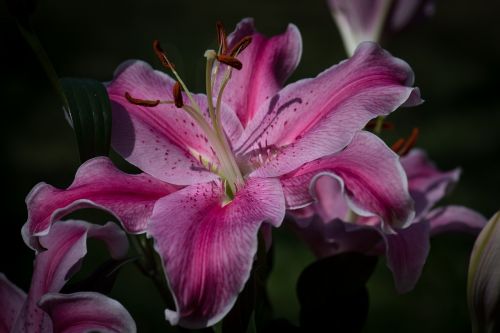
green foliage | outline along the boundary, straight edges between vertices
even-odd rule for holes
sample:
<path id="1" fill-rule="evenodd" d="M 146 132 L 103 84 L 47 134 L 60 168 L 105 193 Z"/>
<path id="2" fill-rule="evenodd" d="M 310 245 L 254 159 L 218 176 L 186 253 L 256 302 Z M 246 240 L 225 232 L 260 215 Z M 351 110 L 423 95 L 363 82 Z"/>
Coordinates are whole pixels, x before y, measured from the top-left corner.
<path id="1" fill-rule="evenodd" d="M 76 136 L 79 150 L 80 158 L 82 162 L 96 156 L 108 155 L 109 151 L 111 135 L 111 106 L 107 92 L 103 84 L 97 81 L 88 79 L 64 78 L 60 80 L 67 102 L 65 109 Z"/>

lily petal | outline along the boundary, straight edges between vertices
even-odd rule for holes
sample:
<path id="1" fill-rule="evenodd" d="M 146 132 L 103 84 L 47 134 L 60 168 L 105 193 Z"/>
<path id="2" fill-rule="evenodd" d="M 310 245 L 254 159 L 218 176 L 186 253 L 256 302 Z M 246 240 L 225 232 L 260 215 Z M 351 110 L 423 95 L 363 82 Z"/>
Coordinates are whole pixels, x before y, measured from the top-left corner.
<path id="1" fill-rule="evenodd" d="M 381 241 L 380 233 L 374 228 L 370 226 L 358 225 L 349 222 L 345 222 L 340 219 L 336 219 L 325 221 L 317 216 L 315 216 L 306 227 L 297 223 L 296 226 L 291 225 L 293 229 L 300 238 L 303 239 L 317 257 L 322 258 L 348 252 L 355 252 L 370 255 L 378 255 L 382 254 L 378 246 Z"/>
<path id="2" fill-rule="evenodd" d="M 407 228 L 398 230 L 394 233 L 388 234 L 384 232 L 376 225 L 363 225 L 350 222 L 345 222 L 337 218 L 327 221 L 322 220 L 317 214 L 305 228 L 297 223 L 293 228 L 299 237 L 303 239 L 317 257 L 325 257 L 347 252 L 356 252 L 368 255 L 386 255 L 388 268 L 392 271 L 396 288 L 401 294 L 413 289 L 420 276 L 430 249 L 429 238 L 429 224 L 425 221 L 414 223 Z"/>
<path id="3" fill-rule="evenodd" d="M 425 222 L 412 223 L 407 229 L 399 230 L 394 234 L 389 234 L 381 233 L 385 243 L 387 263 L 387 265 L 393 274 L 396 290 L 401 293 L 407 292 L 413 289 L 419 278 L 428 255 L 430 249 L 429 232 L 429 224 Z"/>
<path id="4" fill-rule="evenodd" d="M 176 311 L 166 310 L 166 317 L 173 325 L 177 324 L 189 328 L 198 328 L 212 325 L 221 319 L 232 307 L 249 276 L 257 247 L 257 233 L 263 221 L 279 227 L 284 217 L 285 211 L 284 197 L 279 181 L 275 179 L 265 179 L 249 178 L 243 188 L 238 191 L 234 199 L 226 204 L 222 204 L 223 191 L 220 183 L 199 184 L 188 187 L 159 200 L 156 205 L 147 232 L 154 238 L 156 249 L 162 258 L 167 278 L 176 302 Z"/>
<path id="5" fill-rule="evenodd" d="M 291 23 L 284 33 L 270 38 L 256 32 L 253 19 L 247 18 L 239 22 L 235 30 L 228 38 L 229 50 L 245 36 L 252 36 L 252 42 L 238 57 L 244 67 L 238 71 L 233 71 L 230 82 L 224 92 L 224 100 L 236 113 L 244 126 L 256 115 L 263 103 L 279 91 L 285 81 L 297 67 L 302 53 L 302 42 L 299 30 Z M 221 70 L 221 75 L 225 74 Z"/>
<path id="6" fill-rule="evenodd" d="M 435 0 L 397 0 L 395 4 L 390 17 L 389 28 L 395 31 L 400 30 L 404 28 L 413 21 L 419 17 L 424 17 L 431 16 L 435 11 Z"/>
<path id="7" fill-rule="evenodd" d="M 95 225 L 80 221 L 73 220 L 69 221 L 59 222 L 54 224 L 50 233 L 39 238 L 40 245 L 47 250 L 36 255 L 31 286 L 27 298 L 15 324 L 14 332 L 39 332 L 50 331 L 51 323 L 37 304 L 43 295 L 50 292 L 59 292 L 70 277 L 87 252 L 86 245 L 87 237 L 93 237 L 104 241 L 115 259 L 123 258 L 126 254 L 128 249 L 128 241 L 124 232 L 114 223 L 110 222 L 103 226 Z"/>
<path id="8" fill-rule="evenodd" d="M 137 331 L 135 322 L 125 308 L 118 302 L 101 294 L 93 292 L 80 292 L 67 295 L 55 293 L 50 293 L 43 296 L 39 303 L 40 307 L 47 312 L 52 320 L 54 332 L 59 333 L 71 333 L 92 332 L 96 331 L 104 333 L 133 333 Z"/>
<path id="9" fill-rule="evenodd" d="M 382 34 L 385 30 L 397 31 L 402 29 L 419 16 L 430 16 L 434 11 L 434 0 L 372 0 L 368 1 L 364 0 L 327 0 L 334 19 L 339 29 L 347 51 L 352 54 L 358 44 L 364 41 L 368 41 L 379 42 Z"/>
<path id="10" fill-rule="evenodd" d="M 55 188 L 45 183 L 40 183 L 33 188 L 26 198 L 26 202 L 28 210 L 28 219 L 22 230 L 24 240 L 31 248 L 40 249 L 35 238 L 47 234 L 53 222 L 78 209 L 91 207 L 104 209 L 117 217 L 128 232 L 135 233 L 144 232 L 155 202 L 160 198 L 177 190 L 179 187 L 158 180 L 146 174 L 132 175 L 124 173 L 116 168 L 107 157 L 97 157 L 82 164 L 76 173 L 74 182 L 65 190 Z"/>
<path id="11" fill-rule="evenodd" d="M 0 273 L 0 332 L 4 332 L 7 333 L 11 332 L 13 326 L 26 298 L 26 293 L 20 289 L 7 279 L 3 273 Z"/>
<path id="12" fill-rule="evenodd" d="M 295 171 L 280 178 L 282 183 L 287 201 L 287 206 L 291 209 L 301 207 L 318 197 L 316 186 L 316 182 L 321 176 L 328 175 L 337 180 L 350 209 L 362 216 L 379 216 L 382 220 L 384 228 L 389 231 L 394 228 L 401 228 L 407 226 L 414 218 L 413 201 L 408 193 L 407 178 L 399 161 L 399 157 L 386 146 L 384 142 L 374 135 L 368 132 L 361 131 L 357 133 L 351 143 L 341 152 L 306 164 Z M 336 216 L 330 214 L 330 218 Z"/>
<path id="13" fill-rule="evenodd" d="M 172 104 L 160 104 L 154 107 L 141 106 L 130 103 L 125 97 L 125 93 L 129 93 L 133 98 L 151 100 L 168 100 L 173 101 L 172 91 L 175 81 L 167 75 L 159 71 L 153 70 L 149 64 L 138 60 L 125 62 L 116 70 L 113 81 L 109 83 L 107 87 L 109 96 L 112 102 L 113 117 L 112 142 L 113 148 L 125 159 L 145 172 L 161 180 L 178 185 L 187 185 L 214 180 L 217 176 L 203 167 L 199 160 L 199 156 L 217 166 L 218 161 L 211 148 L 207 138 L 202 130 L 185 111 Z M 222 114 L 223 126 L 229 138 L 238 137 L 242 131 L 242 125 L 232 111 L 222 108 Z M 199 93 L 193 97 L 200 107 L 207 121 L 209 121 L 206 97 Z M 189 99 L 184 95 L 184 101 L 189 104 Z"/>
<path id="14" fill-rule="evenodd" d="M 431 211 L 426 218 L 429 221 L 431 229 L 431 236 L 448 232 L 464 232 L 473 234 L 477 234 L 483 229 L 487 222 L 486 218 L 477 212 L 465 207 L 449 205 L 451 206 L 448 206 L 437 208 Z"/>
<path id="15" fill-rule="evenodd" d="M 409 154 L 401 158 L 401 162 L 408 178 L 410 193 L 415 202 L 416 217 L 418 218 L 426 215 L 433 206 L 447 194 L 448 194 L 459 179 L 461 170 L 458 168 L 447 172 L 443 172 L 438 169 L 423 150 L 419 149 L 412 149 Z"/>
<path id="16" fill-rule="evenodd" d="M 256 118 L 250 123 L 236 147 L 238 155 L 243 155 L 269 147 L 277 149 L 278 153 L 254 172 L 254 176 L 265 177 L 278 176 L 296 169 L 305 163 L 339 151 L 349 144 L 356 132 L 363 128 L 370 119 L 382 115 L 387 115 L 403 104 L 409 106 L 421 103 L 418 89 L 412 87 L 414 79 L 412 69 L 403 61 L 394 57 L 374 43 L 366 42 L 359 46 L 352 58 L 330 68 L 312 79 L 301 80 L 287 86 L 262 106 L 267 111 L 260 113 L 262 117 Z"/>
<path id="17" fill-rule="evenodd" d="M 472 330 L 474 333 L 485 332 L 497 332 L 500 327 L 500 268 L 499 264 L 500 260 L 500 212 L 497 212 L 489 221 L 477 238 L 472 251 L 469 266 L 467 292 L 470 314 L 471 314 Z"/>
<path id="18" fill-rule="evenodd" d="M 391 0 L 373 0 L 369 1 L 363 0 L 328 0 L 332 15 L 339 29 L 346 48 L 351 55 L 359 43 L 366 41 L 371 41 L 378 42 L 384 26 L 386 16 L 390 6 Z"/>
<path id="19" fill-rule="evenodd" d="M 316 201 L 314 205 L 320 218 L 324 221 L 330 221 L 336 219 L 342 219 L 346 217 L 349 212 L 349 205 L 345 198 L 344 189 L 342 185 L 342 182 L 330 175 L 326 175 L 322 176 L 317 176 L 314 180 L 313 184 L 314 188 L 312 192 L 316 196 Z"/>

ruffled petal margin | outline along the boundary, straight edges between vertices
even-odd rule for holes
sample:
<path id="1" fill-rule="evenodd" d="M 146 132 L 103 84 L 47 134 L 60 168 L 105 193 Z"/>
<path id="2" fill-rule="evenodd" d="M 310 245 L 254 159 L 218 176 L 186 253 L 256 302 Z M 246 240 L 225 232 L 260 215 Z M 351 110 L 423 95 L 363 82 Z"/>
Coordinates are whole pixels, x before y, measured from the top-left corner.
<path id="1" fill-rule="evenodd" d="M 175 191 L 180 187 L 163 182 L 146 174 L 131 175 L 118 170 L 107 157 L 98 157 L 88 161 L 81 165 L 76 174 L 73 183 L 65 190 L 58 189 L 45 183 L 40 183 L 33 188 L 26 198 L 28 213 L 28 219 L 22 229 L 23 238 L 27 245 L 37 250 L 42 250 L 37 242 L 37 238 L 48 233 L 53 222 L 76 210 L 84 208 L 99 208 L 107 211 L 114 215 L 129 233 L 140 233 L 145 231 L 147 222 L 153 209 L 154 204 L 158 199 Z"/>
<path id="2" fill-rule="evenodd" d="M 376 136 L 368 132 L 361 131 L 357 133 L 353 140 L 345 149 L 338 153 L 306 164 L 297 170 L 280 178 L 284 189 L 288 208 L 300 208 L 314 201 L 320 194 L 316 193 L 316 182 L 323 176 L 330 176 L 338 180 L 350 209 L 362 216 L 379 216 L 382 220 L 384 228 L 389 232 L 393 229 L 407 227 L 414 217 L 413 202 L 409 194 L 406 175 L 399 161 L 399 157 L 393 152 Z"/>

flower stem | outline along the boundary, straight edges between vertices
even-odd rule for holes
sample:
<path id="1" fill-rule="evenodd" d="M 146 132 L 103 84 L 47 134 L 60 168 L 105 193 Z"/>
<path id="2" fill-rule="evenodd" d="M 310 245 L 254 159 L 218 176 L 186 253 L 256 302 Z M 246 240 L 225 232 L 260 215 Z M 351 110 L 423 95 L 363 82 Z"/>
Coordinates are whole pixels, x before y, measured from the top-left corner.
<path id="1" fill-rule="evenodd" d="M 381 133 L 385 117 L 383 116 L 378 116 L 376 119 L 376 121 L 374 129 L 374 134 L 375 132 L 378 136 Z"/>
<path id="2" fill-rule="evenodd" d="M 135 262 L 136 266 L 141 272 L 145 276 L 152 280 L 155 286 L 158 290 L 166 306 L 171 307 L 175 306 L 173 299 L 164 279 L 163 273 L 163 269 L 161 266 L 161 262 L 154 250 L 152 242 L 143 235 L 129 235 L 129 240 L 141 258 Z"/>

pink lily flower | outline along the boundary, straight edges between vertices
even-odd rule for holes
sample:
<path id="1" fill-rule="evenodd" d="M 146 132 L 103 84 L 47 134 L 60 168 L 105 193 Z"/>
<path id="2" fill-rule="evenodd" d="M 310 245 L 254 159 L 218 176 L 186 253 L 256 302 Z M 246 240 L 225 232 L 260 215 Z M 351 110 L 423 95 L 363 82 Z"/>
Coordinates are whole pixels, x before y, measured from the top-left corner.
<path id="1" fill-rule="evenodd" d="M 356 48 L 361 42 L 368 41 L 379 42 L 382 34 L 384 30 L 399 31 L 405 27 L 420 15 L 425 16 L 431 15 L 434 11 L 434 0 L 328 0 L 328 4 L 332 13 L 332 15 L 340 31 L 345 47 L 349 54 L 352 54 Z"/>
<path id="2" fill-rule="evenodd" d="M 47 249 L 36 255 L 32 281 L 28 295 L 9 281 L 4 275 L 0 273 L 0 331 L 7 333 L 44 333 L 59 332 L 63 333 L 96 331 L 110 333 L 131 333 L 136 332 L 136 326 L 130 315 L 122 305 L 116 301 L 96 292 L 78 292 L 71 294 L 63 294 L 59 293 L 87 252 L 86 243 L 87 238 L 95 238 L 105 242 L 113 258 L 118 259 L 125 257 L 128 249 L 128 242 L 125 233 L 115 224 L 111 222 L 103 226 L 94 225 L 81 221 L 71 220 L 54 224 L 50 233 L 39 238 L 40 245 Z"/>
<path id="3" fill-rule="evenodd" d="M 318 257 L 325 257 L 349 251 L 364 253 L 368 255 L 386 255 L 388 266 L 392 272 L 398 292 L 407 292 L 413 289 L 420 275 L 429 251 L 429 238 L 440 233 L 454 231 L 477 234 L 486 223 L 486 219 L 476 212 L 464 207 L 451 205 L 432 209 L 434 205 L 447 194 L 452 186 L 459 181 L 460 169 L 445 172 L 439 171 L 422 150 L 414 149 L 400 160 L 408 178 L 410 194 L 415 203 L 416 215 L 408 228 L 389 234 L 383 232 L 380 219 L 349 215 L 349 208 L 357 213 L 353 202 L 349 195 L 349 184 L 344 184 L 337 174 L 318 175 L 312 182 L 310 190 L 316 201 L 313 205 L 291 213 L 296 218 L 298 235 L 304 239 Z"/>
<path id="4" fill-rule="evenodd" d="M 38 184 L 27 197 L 29 218 L 23 230 L 26 241 L 36 247 L 36 237 L 48 231 L 53 220 L 81 206 L 97 206 L 111 211 L 129 232 L 146 232 L 154 238 L 156 249 L 163 261 L 165 273 L 176 304 L 176 310 L 165 310 L 169 323 L 191 328 L 211 326 L 225 316 L 232 307 L 249 276 L 257 247 L 257 234 L 262 224 L 279 227 L 287 209 L 295 209 L 311 203 L 294 196 L 300 189 L 292 183 L 294 171 L 302 167 L 313 173 L 348 168 L 353 172 L 337 172 L 361 192 L 363 186 L 370 186 L 372 195 L 383 200 L 360 199 L 357 203 L 361 210 L 382 218 L 388 229 L 404 227 L 413 217 L 413 206 L 403 173 L 384 174 L 388 179 L 359 179 L 366 167 L 362 162 L 364 154 L 385 156 L 389 148 L 373 135 L 360 131 L 370 119 L 390 113 L 403 104 L 409 106 L 420 103 L 419 91 L 413 86 L 413 73 L 407 64 L 371 43 L 361 45 L 352 58 L 328 69 L 314 78 L 302 80 L 282 87 L 300 60 L 302 44 L 298 29 L 292 24 L 280 35 L 268 38 L 257 32 L 251 19 L 244 19 L 226 41 L 224 30 L 219 28 L 220 51 L 207 50 L 206 95 L 190 93 L 170 61 L 157 45 L 155 50 L 165 66 L 172 71 L 178 82 L 141 61 L 127 61 L 118 68 L 107 89 L 113 105 L 112 145 L 119 154 L 145 173 L 138 175 L 126 175 L 114 169 L 107 158 L 98 158 L 85 163 L 77 173 L 74 183 L 66 190 L 56 189 L 46 184 Z M 378 161 L 383 169 L 398 170 L 399 160 Z M 331 165 L 314 162 L 329 155 Z M 359 148 L 353 157 L 349 147 L 356 143 Z M 395 193 L 388 196 L 379 192 L 387 190 Z M 379 187 L 371 181 L 390 184 Z"/>

